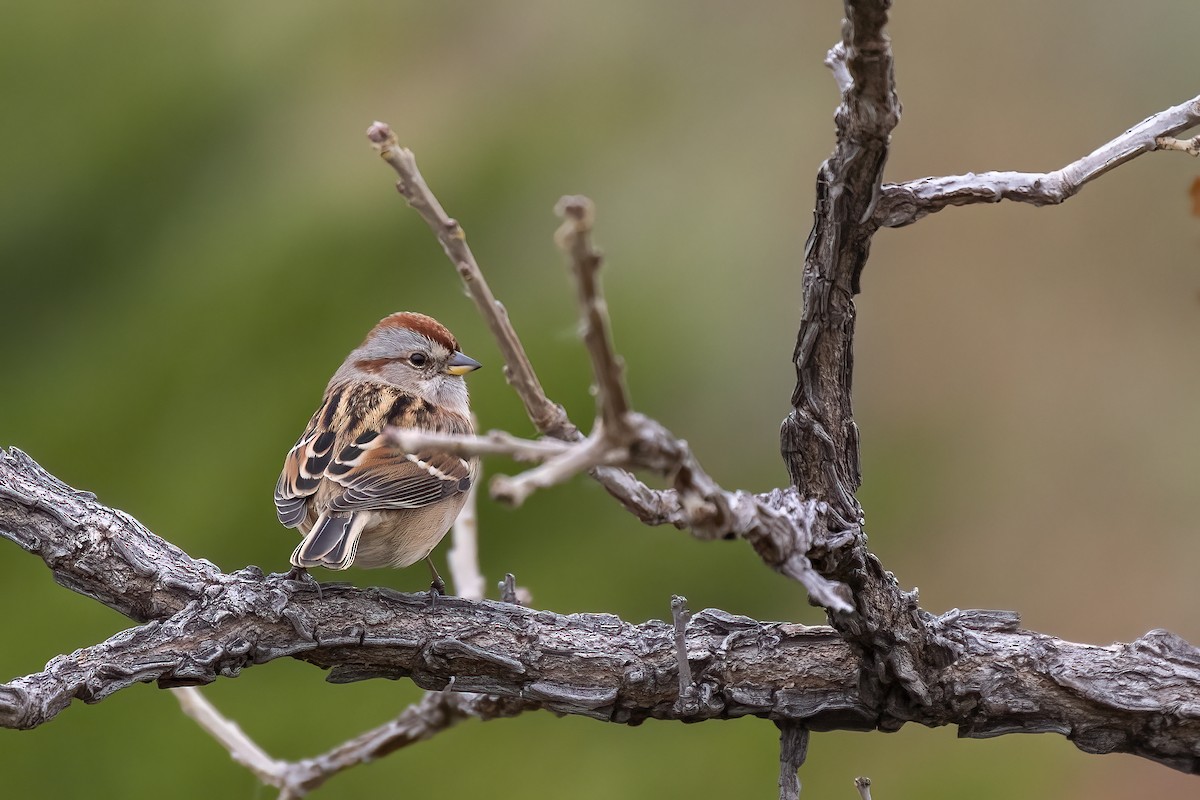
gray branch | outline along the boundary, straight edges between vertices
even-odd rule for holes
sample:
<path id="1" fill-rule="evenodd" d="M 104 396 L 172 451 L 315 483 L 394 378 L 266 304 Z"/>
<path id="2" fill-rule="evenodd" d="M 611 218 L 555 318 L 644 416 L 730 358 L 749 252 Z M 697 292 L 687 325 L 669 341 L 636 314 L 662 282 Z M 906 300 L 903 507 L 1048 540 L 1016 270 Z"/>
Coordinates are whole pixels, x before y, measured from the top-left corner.
<path id="1" fill-rule="evenodd" d="M 780 731 L 780 774 L 778 783 L 780 800 L 798 800 L 801 792 L 801 783 L 797 772 L 806 760 L 809 736 L 809 730 L 800 723 L 779 721 L 777 725 Z"/>
<path id="2" fill-rule="evenodd" d="M 318 594 L 309 585 L 249 568 L 227 574 L 192 558 L 127 517 L 60 483 L 18 450 L 0 451 L 0 534 L 43 558 L 59 582 L 148 623 L 49 662 L 44 670 L 0 684 L 0 727 L 33 728 L 50 720 L 77 698 L 91 704 L 142 681 L 165 687 L 203 684 L 285 656 L 328 668 L 330 682 L 407 677 L 426 689 L 488 694 L 488 708 L 469 711 L 487 717 L 540 708 L 631 725 L 649 718 L 690 721 L 755 716 L 801 725 L 809 730 L 894 730 L 905 722 L 958 725 L 963 736 L 986 737 L 1015 732 L 1057 732 L 1089 752 L 1131 752 L 1195 774 L 1200 771 L 1200 651 L 1166 631 L 1153 631 L 1130 644 L 1093 648 L 1018 629 L 1016 616 L 1006 612 L 954 611 L 932 620 L 930 629 L 953 658 L 942 668 L 916 663 L 928 700 L 919 706 L 864 691 L 862 657 L 832 628 L 755 620 L 708 608 L 683 622 L 683 648 L 677 647 L 675 624 L 657 620 L 635 626 L 607 613 L 563 615 L 497 602 L 442 598 L 431 612 L 426 595 L 328 585 Z M 692 670 L 688 703 L 680 703 L 680 649 Z M 129 540 L 112 548 L 111 521 L 119 519 Z M 127 590 L 119 595 L 105 588 L 123 579 Z"/>
<path id="3" fill-rule="evenodd" d="M 1084 157 L 1057 170 L 1045 173 L 998 171 L 940 177 L 929 177 L 898 184 L 885 184 L 874 212 L 874 224 L 883 227 L 902 227 L 947 207 L 1008 200 L 1041 206 L 1061 203 L 1077 194 L 1086 184 L 1140 155 L 1157 150 L 1177 150 L 1196 156 L 1200 149 L 1200 137 L 1179 141 L 1175 135 L 1200 125 L 1200 95 L 1181 104 L 1154 114 Z"/>

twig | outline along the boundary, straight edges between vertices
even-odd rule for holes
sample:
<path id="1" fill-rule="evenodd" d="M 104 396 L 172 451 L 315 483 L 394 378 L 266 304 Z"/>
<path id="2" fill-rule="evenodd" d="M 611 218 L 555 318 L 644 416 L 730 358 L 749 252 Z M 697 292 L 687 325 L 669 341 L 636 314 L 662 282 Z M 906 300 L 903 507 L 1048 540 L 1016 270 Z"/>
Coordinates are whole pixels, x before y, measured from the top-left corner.
<path id="1" fill-rule="evenodd" d="M 693 682 L 686 641 L 686 630 L 691 614 L 686 605 L 687 601 L 686 597 L 676 595 L 672 597 L 671 604 L 676 658 L 678 669 L 679 692 L 681 697 L 687 693 L 693 686 Z"/>
<path id="2" fill-rule="evenodd" d="M 302 798 L 339 773 L 358 765 L 370 762 L 411 744 L 424 740 L 468 717 L 488 719 L 509 714 L 495 700 L 472 694 L 454 695 L 438 692 L 429 692 L 394 719 L 368 731 L 318 756 L 293 762 L 273 759 L 245 734 L 236 723 L 225 717 L 194 687 L 184 687 L 172 690 L 185 713 L 229 751 L 233 760 L 250 770 L 262 783 L 280 789 L 280 798 Z"/>
<path id="3" fill-rule="evenodd" d="M 517 605 L 521 604 L 516 583 L 515 576 L 511 573 L 506 573 L 503 580 L 498 584 L 501 594 L 501 601 L 510 604 Z"/>
<path id="4" fill-rule="evenodd" d="M 396 446 L 408 452 L 417 452 L 426 448 L 439 450 L 463 456 L 484 455 L 492 456 L 496 455 L 505 456 L 519 461 L 538 462 L 561 455 L 572 449 L 573 444 L 555 439 L 530 440 L 518 437 L 503 431 L 491 431 L 482 435 L 464 435 L 429 432 L 408 428 L 388 427 L 384 432 Z"/>
<path id="5" fill-rule="evenodd" d="M 498 475 L 492 480 L 491 493 L 494 498 L 513 506 L 520 506 L 534 491 L 558 485 L 605 462 L 614 455 L 613 444 L 604 436 L 594 434 L 536 467 L 513 477 Z"/>
<path id="6" fill-rule="evenodd" d="M 1190 139 L 1182 140 L 1169 136 L 1161 136 L 1156 139 L 1156 144 L 1159 149 L 1181 151 L 1194 157 L 1200 156 L 1200 136 L 1195 136 Z"/>
<path id="7" fill-rule="evenodd" d="M 468 292 L 497 342 L 505 362 L 505 376 L 524 404 L 529 417 L 540 432 L 565 440 L 578 439 L 578 433 L 562 408 L 548 399 L 521 343 L 508 318 L 506 309 L 495 297 L 483 276 L 466 241 L 465 233 L 457 221 L 448 215 L 427 185 L 417 166 L 413 152 L 400 146 L 394 133 L 386 123 L 376 121 L 367 130 L 368 138 L 399 177 L 397 189 L 431 228 L 460 275 Z"/>
<path id="8" fill-rule="evenodd" d="M 884 227 L 898 227 L 910 224 L 945 207 L 1012 200 L 1038 206 L 1061 203 L 1077 194 L 1086 184 L 1142 154 L 1158 150 L 1178 150 L 1194 156 L 1200 155 L 1200 136 L 1185 140 L 1175 139 L 1174 135 L 1200 125 L 1200 95 L 1183 103 L 1152 115 L 1087 155 L 1055 171 L 1044 173 L 992 171 L 974 174 L 927 178 L 883 186 L 880 201 L 874 212 L 874 224 Z"/>
<path id="9" fill-rule="evenodd" d="M 798 772 L 806 760 L 809 737 L 809 729 L 802 724 L 791 722 L 776 721 L 780 734 L 780 757 L 779 794 L 780 800 L 798 800 L 801 792 L 801 784 Z"/>
<path id="10" fill-rule="evenodd" d="M 181 687 L 171 690 L 180 705 L 182 711 L 227 749 L 234 761 L 248 769 L 265 784 L 281 788 L 289 764 L 271 757 L 246 735 L 236 723 L 223 716 L 203 695 L 197 687 Z"/>
<path id="11" fill-rule="evenodd" d="M 454 589 L 458 596 L 472 600 L 482 600 L 485 595 L 485 579 L 479 567 L 478 552 L 477 484 L 470 486 L 465 503 L 452 527 L 452 544 L 447 554 L 447 561 Z"/>
<path id="12" fill-rule="evenodd" d="M 612 346 L 607 307 L 598 283 L 598 272 L 602 264 L 602 256 L 592 245 L 591 236 L 596 209 L 590 199 L 581 195 L 563 196 L 555 206 L 555 212 L 564 220 L 555 235 L 556 243 L 570 258 L 576 285 L 583 323 L 582 330 L 583 339 L 589 353 L 596 380 L 598 415 L 607 433 L 618 440 L 625 438 L 630 405 L 623 377 L 624 367 Z"/>
<path id="13" fill-rule="evenodd" d="M 853 86 L 853 81 L 847 63 L 847 54 L 845 42 L 838 42 L 827 53 L 824 63 L 833 73 L 836 85 L 842 94 L 847 93 Z"/>
<path id="14" fill-rule="evenodd" d="M 855 778 L 854 784 L 860 795 L 861 800 L 872 800 L 870 788 L 872 783 L 870 778 L 864 776 Z"/>

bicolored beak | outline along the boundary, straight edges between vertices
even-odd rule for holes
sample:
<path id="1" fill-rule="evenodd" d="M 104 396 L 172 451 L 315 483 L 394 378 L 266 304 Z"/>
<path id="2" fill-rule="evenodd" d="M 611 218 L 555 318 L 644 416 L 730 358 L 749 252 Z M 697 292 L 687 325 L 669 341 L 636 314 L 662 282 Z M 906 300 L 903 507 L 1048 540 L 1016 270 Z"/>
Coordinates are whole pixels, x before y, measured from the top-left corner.
<path id="1" fill-rule="evenodd" d="M 482 366 L 479 362 L 467 356 L 461 352 L 455 352 L 444 371 L 451 375 L 460 376 L 477 369 Z"/>

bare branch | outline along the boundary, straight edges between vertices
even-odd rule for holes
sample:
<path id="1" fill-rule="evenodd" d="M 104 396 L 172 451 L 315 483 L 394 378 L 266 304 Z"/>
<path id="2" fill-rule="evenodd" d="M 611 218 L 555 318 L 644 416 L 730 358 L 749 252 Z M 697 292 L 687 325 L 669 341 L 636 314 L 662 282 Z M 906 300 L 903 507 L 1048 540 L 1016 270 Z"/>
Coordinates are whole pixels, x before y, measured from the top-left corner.
<path id="1" fill-rule="evenodd" d="M 131 516 L 98 503 L 92 493 L 75 490 L 55 478 L 17 448 L 0 449 L 0 534 L 44 560 L 60 585 L 95 600 L 138 622 L 170 616 L 201 597 L 204 589 L 221 579 L 221 571 L 209 561 L 191 559 L 180 549 L 151 533 Z M 107 565 L 102 577 L 89 567 L 92 563 Z"/>
<path id="2" fill-rule="evenodd" d="M 520 461 L 539 462 L 562 455 L 572 449 L 573 444 L 555 439 L 532 440 L 519 438 L 503 431 L 490 431 L 482 436 L 438 433 L 408 428 L 388 427 L 384 434 L 398 447 L 408 452 L 416 452 L 425 448 L 432 448 L 462 456 L 484 455 L 489 456 L 501 455 Z"/>
<path id="3" fill-rule="evenodd" d="M 809 730 L 802 725 L 790 722 L 776 722 L 780 732 L 780 759 L 779 794 L 780 800 L 798 800 L 801 792 L 801 783 L 797 772 L 806 760 L 809 736 Z"/>
<path id="4" fill-rule="evenodd" d="M 498 475 L 492 480 L 491 493 L 494 498 L 514 506 L 520 506 L 534 491 L 558 485 L 603 463 L 613 455 L 613 444 L 602 434 L 593 435 L 575 444 L 563 453 L 547 460 L 541 465 L 514 477 Z"/>
<path id="5" fill-rule="evenodd" d="M 576 281 L 583 325 L 582 336 L 589 353 L 596 380 L 598 415 L 609 435 L 621 440 L 625 435 L 626 418 L 630 410 L 630 404 L 623 378 L 624 366 L 612 347 L 607 308 L 598 280 L 598 273 L 603 259 L 590 240 L 596 208 L 590 199 L 581 195 L 561 197 L 554 210 L 564 221 L 556 233 L 555 239 L 561 249 L 569 256 Z"/>
<path id="6" fill-rule="evenodd" d="M 271 757 L 246 735 L 236 723 L 223 716 L 203 695 L 197 687 L 179 687 L 171 691 L 178 701 L 183 712 L 193 720 L 228 751 L 234 761 L 250 770 L 262 783 L 281 788 L 289 764 Z"/>
<path id="7" fill-rule="evenodd" d="M 674 634 L 674 641 L 678 674 L 679 691 L 677 706 L 681 713 L 696 713 L 696 709 L 687 707 L 696 705 L 696 689 L 689 661 L 686 638 L 687 625 L 692 616 L 686 605 L 686 598 L 678 595 L 672 597 L 671 605 Z"/>
<path id="8" fill-rule="evenodd" d="M 918 606 L 915 594 L 905 592 L 866 547 L 862 510 L 855 494 L 861 482 L 858 430 L 852 410 L 853 348 L 856 310 L 853 302 L 877 227 L 874 221 L 891 134 L 900 117 L 890 42 L 885 32 L 889 0 L 847 0 L 841 40 L 827 58 L 843 95 L 835 114 L 837 137 L 834 151 L 818 170 L 813 226 L 804 255 L 803 306 L 793 357 L 797 376 L 791 411 L 781 427 L 781 448 L 792 482 L 801 496 L 823 502 L 826 547 L 818 546 L 806 554 L 823 579 L 850 587 L 852 610 L 831 613 L 830 620 L 868 664 L 861 676 L 862 691 L 887 708 L 927 706 L 932 700 L 927 676 L 953 660 L 953 651 L 937 632 L 934 618 Z"/>
<path id="9" fill-rule="evenodd" d="M 990 172 L 922 179 L 883 186 L 881 199 L 874 212 L 874 224 L 883 227 L 898 227 L 910 224 L 945 207 L 1010 200 L 1039 206 L 1061 203 L 1077 194 L 1086 184 L 1141 155 L 1156 150 L 1179 150 L 1194 156 L 1200 155 L 1200 137 L 1184 140 L 1175 139 L 1174 135 L 1200 125 L 1200 95 L 1183 103 L 1151 116 L 1082 158 L 1055 171 L 1046 173 L 1014 172 Z"/>
<path id="10" fill-rule="evenodd" d="M 458 596 L 472 600 L 484 600 L 486 582 L 479 565 L 478 550 L 477 483 L 470 487 L 466 501 L 452 527 L 452 544 L 447 554 L 447 562 L 455 592 Z"/>
<path id="11" fill-rule="evenodd" d="M 457 221 L 448 215 L 428 187 L 418 168 L 413 152 L 400 146 L 389 125 L 376 121 L 368 128 L 367 135 L 382 157 L 396 172 L 400 178 L 396 187 L 433 231 L 461 277 L 468 292 L 497 342 L 505 361 L 505 376 L 523 402 L 529 417 L 540 432 L 570 441 L 579 435 L 562 408 L 548 399 L 502 304 L 496 299 L 482 274 L 466 240 L 465 233 Z"/>
<path id="12" fill-rule="evenodd" d="M 1181 140 L 1171 136 L 1161 136 L 1156 139 L 1156 144 L 1159 149 L 1181 151 L 1186 153 L 1194 157 L 1200 156 L 1200 136 L 1191 137 L 1191 139 Z"/>
<path id="13" fill-rule="evenodd" d="M 423 741 L 465 719 L 473 717 L 487 720 L 520 712 L 511 702 L 479 695 L 430 692 L 391 721 L 370 730 L 316 757 L 292 762 L 273 759 L 246 735 L 237 724 L 224 716 L 194 687 L 183 687 L 172 690 L 185 713 L 228 750 L 234 761 L 246 767 L 263 783 L 281 790 L 281 797 L 302 798 L 339 773 L 363 763 L 368 763 L 416 742 Z"/>

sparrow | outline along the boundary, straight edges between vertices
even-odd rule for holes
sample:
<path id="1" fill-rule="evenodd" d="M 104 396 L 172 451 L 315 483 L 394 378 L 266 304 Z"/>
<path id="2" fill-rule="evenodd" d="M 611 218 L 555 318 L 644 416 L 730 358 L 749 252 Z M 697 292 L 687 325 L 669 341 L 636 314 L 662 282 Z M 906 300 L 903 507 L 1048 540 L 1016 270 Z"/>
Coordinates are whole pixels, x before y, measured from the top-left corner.
<path id="1" fill-rule="evenodd" d="M 274 494 L 278 518 L 284 526 L 298 529 L 304 538 L 291 555 L 294 575 L 316 565 L 340 571 L 354 565 L 367 568 L 406 567 L 424 558 L 432 574 L 431 592 L 444 595 L 445 585 L 429 557 L 455 520 L 477 475 L 478 461 L 435 450 L 408 453 L 390 442 L 384 431 L 389 426 L 450 434 L 473 433 L 467 386 L 462 376 L 482 365 L 462 352 L 450 331 L 428 315 L 399 311 L 382 319 L 335 372 L 302 436 L 287 454 Z"/>

